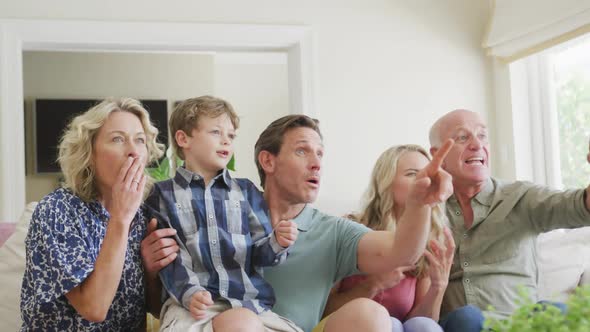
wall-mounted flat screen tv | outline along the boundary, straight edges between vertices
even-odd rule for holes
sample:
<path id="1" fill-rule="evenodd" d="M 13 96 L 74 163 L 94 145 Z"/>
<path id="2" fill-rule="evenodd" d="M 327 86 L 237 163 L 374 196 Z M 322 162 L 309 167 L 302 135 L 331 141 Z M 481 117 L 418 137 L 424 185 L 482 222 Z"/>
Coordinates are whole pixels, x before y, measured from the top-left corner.
<path id="1" fill-rule="evenodd" d="M 34 115 L 35 173 L 58 173 L 61 171 L 57 161 L 59 141 L 67 124 L 77 115 L 84 112 L 101 101 L 97 99 L 36 99 L 34 102 Z M 159 129 L 158 142 L 168 145 L 167 100 L 140 100 L 149 113 L 153 124 Z"/>

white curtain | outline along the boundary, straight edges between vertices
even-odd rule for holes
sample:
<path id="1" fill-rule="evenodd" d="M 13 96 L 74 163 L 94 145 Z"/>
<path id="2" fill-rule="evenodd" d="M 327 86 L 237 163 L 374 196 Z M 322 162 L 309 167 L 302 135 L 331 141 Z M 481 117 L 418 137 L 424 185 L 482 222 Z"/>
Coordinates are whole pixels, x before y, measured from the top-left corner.
<path id="1" fill-rule="evenodd" d="M 487 34 L 484 39 L 483 47 L 487 49 L 488 54 L 496 57 L 505 62 L 510 62 L 556 45 L 568 40 L 590 32 L 590 0 L 492 0 L 493 8 L 489 22 Z"/>

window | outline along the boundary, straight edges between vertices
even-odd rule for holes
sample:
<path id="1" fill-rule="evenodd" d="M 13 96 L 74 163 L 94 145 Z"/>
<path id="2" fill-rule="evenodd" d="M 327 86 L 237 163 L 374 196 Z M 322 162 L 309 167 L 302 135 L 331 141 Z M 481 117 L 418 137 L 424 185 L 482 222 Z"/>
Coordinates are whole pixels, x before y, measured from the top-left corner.
<path id="1" fill-rule="evenodd" d="M 590 33 L 563 44 L 514 62 L 509 65 L 515 164 L 515 175 L 517 179 L 527 180 L 557 188 L 585 188 L 590 180 L 590 166 L 586 160 L 589 151 L 590 133 Z"/>
<path id="2" fill-rule="evenodd" d="M 579 188 L 587 186 L 590 179 L 590 165 L 586 164 L 586 157 L 589 152 L 590 132 L 590 37 L 586 39 L 552 55 L 553 71 L 553 85 L 555 89 L 557 117 L 558 122 L 561 181 L 564 188 Z"/>

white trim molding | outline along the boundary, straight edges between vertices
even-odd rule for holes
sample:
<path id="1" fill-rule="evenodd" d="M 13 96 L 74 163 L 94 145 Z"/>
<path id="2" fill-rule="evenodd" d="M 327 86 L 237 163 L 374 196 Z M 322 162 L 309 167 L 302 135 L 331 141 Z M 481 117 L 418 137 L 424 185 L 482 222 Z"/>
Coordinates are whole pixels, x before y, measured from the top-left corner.
<path id="1" fill-rule="evenodd" d="M 73 51 L 178 52 L 283 52 L 287 54 L 290 112 L 315 115 L 314 102 L 316 80 L 314 67 L 315 61 L 313 33 L 309 27 L 294 25 L 267 25 L 131 22 L 2 19 L 0 23 L 0 156 L 0 220 L 15 222 L 25 207 L 25 160 L 22 59 L 23 51 L 38 50 Z"/>

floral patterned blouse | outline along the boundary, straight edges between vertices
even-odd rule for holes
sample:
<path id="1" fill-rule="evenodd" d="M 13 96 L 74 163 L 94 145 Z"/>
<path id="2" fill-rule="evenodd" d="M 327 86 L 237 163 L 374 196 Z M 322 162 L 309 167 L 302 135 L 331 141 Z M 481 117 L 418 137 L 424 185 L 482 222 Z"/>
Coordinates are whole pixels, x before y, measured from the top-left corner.
<path id="1" fill-rule="evenodd" d="M 26 240 L 26 265 L 21 292 L 21 314 L 24 321 L 20 331 L 132 331 L 142 328 L 145 322 L 146 306 L 144 287 L 144 277 L 140 251 L 140 244 L 146 232 L 146 222 L 142 210 L 137 213 L 130 228 L 126 255 L 120 283 L 106 318 L 103 322 L 97 323 L 86 320 L 69 303 L 64 295 L 83 282 L 93 270 L 102 242 L 105 236 L 110 213 L 97 201 L 86 203 L 67 189 L 60 188 L 46 196 L 38 205 L 32 217 Z"/>

